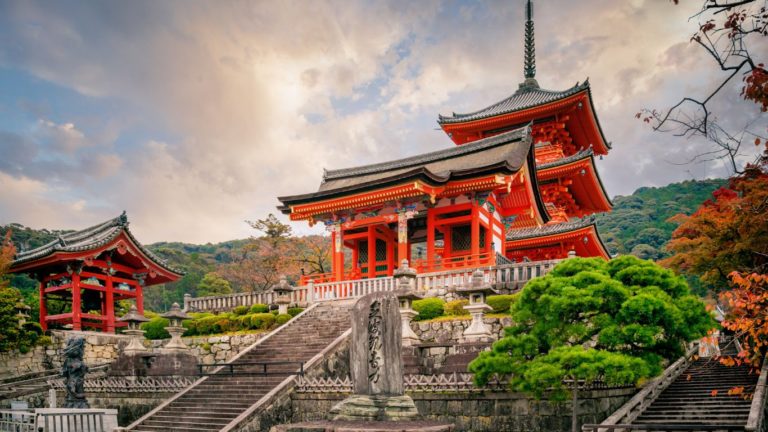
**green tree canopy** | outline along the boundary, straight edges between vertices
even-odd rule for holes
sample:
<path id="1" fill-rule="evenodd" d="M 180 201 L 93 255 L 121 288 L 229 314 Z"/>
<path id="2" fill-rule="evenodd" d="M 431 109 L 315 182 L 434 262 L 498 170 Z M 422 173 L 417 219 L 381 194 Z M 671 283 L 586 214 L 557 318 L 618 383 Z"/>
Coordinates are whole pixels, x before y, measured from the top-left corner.
<path id="1" fill-rule="evenodd" d="M 214 272 L 205 274 L 197 288 L 197 293 L 199 297 L 230 294 L 233 292 L 229 282 Z"/>
<path id="2" fill-rule="evenodd" d="M 635 383 L 641 379 L 659 374 L 663 368 L 663 362 L 683 355 L 685 343 L 704 336 L 715 323 L 702 302 L 691 293 L 684 279 L 653 263 L 630 256 L 623 256 L 607 262 L 597 258 L 573 258 L 560 263 L 546 276 L 534 279 L 527 284 L 511 309 L 514 325 L 505 329 L 505 336 L 494 344 L 491 351 L 482 353 L 470 365 L 470 371 L 476 374 L 476 381 L 482 385 L 494 374 L 511 375 L 511 386 L 514 390 L 529 392 L 539 397 L 545 389 L 552 389 L 551 398 L 563 399 L 569 391 L 563 380 L 583 380 L 587 382 L 600 378 L 610 383 Z"/>

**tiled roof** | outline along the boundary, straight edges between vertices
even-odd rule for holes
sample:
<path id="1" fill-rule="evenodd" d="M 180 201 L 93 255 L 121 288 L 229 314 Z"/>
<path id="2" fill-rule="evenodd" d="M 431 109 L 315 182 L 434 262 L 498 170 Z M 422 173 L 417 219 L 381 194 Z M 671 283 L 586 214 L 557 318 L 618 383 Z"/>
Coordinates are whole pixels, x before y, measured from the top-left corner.
<path id="1" fill-rule="evenodd" d="M 482 119 L 492 117 L 538 106 L 566 98 L 575 94 L 581 91 L 589 89 L 589 81 L 587 80 L 581 84 L 578 83 L 569 89 L 562 91 L 557 91 L 542 89 L 535 85 L 522 85 L 514 94 L 503 100 L 480 110 L 473 112 L 460 114 L 454 113 L 449 116 L 445 116 L 439 115 L 438 122 L 440 124 L 458 123 Z"/>
<path id="2" fill-rule="evenodd" d="M 324 181 L 384 172 L 395 169 L 410 168 L 424 165 L 430 163 L 453 158 L 480 151 L 512 141 L 518 141 L 524 139 L 528 129 L 524 127 L 487 138 L 475 141 L 462 146 L 457 146 L 446 149 L 423 154 L 397 160 L 374 164 L 350 168 L 334 170 L 327 170 L 324 175 Z"/>
<path id="3" fill-rule="evenodd" d="M 567 157 L 561 158 L 557 160 L 545 163 L 537 166 L 537 170 L 543 170 L 565 165 L 569 163 L 578 161 L 589 158 L 594 159 L 593 149 L 589 148 L 590 149 L 582 150 Z M 610 206 L 614 205 L 606 190 L 596 167 L 594 170 L 597 182 L 605 198 Z M 592 163 L 594 168 L 594 160 Z"/>
<path id="4" fill-rule="evenodd" d="M 546 169 L 560 166 L 565 165 L 569 163 L 592 157 L 594 153 L 591 148 L 585 150 L 581 150 L 577 152 L 572 155 L 565 157 L 552 161 L 537 165 L 538 170 Z"/>
<path id="5" fill-rule="evenodd" d="M 531 150 L 530 130 L 526 127 L 504 133 L 460 146 L 393 161 L 345 169 L 327 171 L 318 191 L 314 193 L 277 198 L 285 204 L 280 211 L 288 211 L 287 205 L 332 197 L 399 183 L 408 180 L 421 179 L 433 184 L 441 184 L 459 176 L 478 175 L 488 170 L 517 172 L 526 164 Z"/>
<path id="6" fill-rule="evenodd" d="M 595 225 L 595 219 L 591 217 L 567 222 L 546 224 L 540 227 L 535 227 L 516 229 L 509 231 L 507 235 L 507 240 L 512 241 L 564 233 Z"/>
<path id="7" fill-rule="evenodd" d="M 99 248 L 108 244 L 124 231 L 132 242 L 149 258 L 158 265 L 167 270 L 179 274 L 184 273 L 172 267 L 164 260 L 160 258 L 139 243 L 128 228 L 129 222 L 124 211 L 120 216 L 82 230 L 61 234 L 57 239 L 37 248 L 17 253 L 11 267 L 24 263 L 40 259 L 58 252 L 81 252 Z"/>

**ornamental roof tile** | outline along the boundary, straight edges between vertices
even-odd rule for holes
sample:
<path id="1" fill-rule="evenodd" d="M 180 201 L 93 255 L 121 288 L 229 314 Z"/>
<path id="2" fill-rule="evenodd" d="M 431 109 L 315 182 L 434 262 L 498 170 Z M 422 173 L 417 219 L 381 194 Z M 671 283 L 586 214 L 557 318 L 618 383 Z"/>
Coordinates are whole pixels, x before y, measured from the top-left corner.
<path id="1" fill-rule="evenodd" d="M 537 165 L 537 170 L 540 171 L 565 165 L 574 162 L 587 159 L 591 159 L 592 164 L 597 182 L 603 195 L 610 206 L 613 206 L 613 203 L 607 192 L 599 174 L 599 173 L 594 165 L 594 151 L 590 148 L 585 150 L 582 150 L 572 155 L 549 162 Z"/>
<path id="2" fill-rule="evenodd" d="M 577 152 L 572 155 L 548 162 L 537 165 L 537 169 L 539 170 L 551 168 L 565 165 L 569 163 L 579 161 L 594 156 L 593 150 L 590 148 L 585 150 L 581 150 Z"/>
<path id="3" fill-rule="evenodd" d="M 526 109 L 560 100 L 573 95 L 589 88 L 589 82 L 587 79 L 584 83 L 576 85 L 568 89 L 561 91 L 557 91 L 542 89 L 535 84 L 529 85 L 521 84 L 520 88 L 512 95 L 501 101 L 477 111 L 468 113 L 453 113 L 449 116 L 439 115 L 438 122 L 440 124 L 459 123 L 483 119 Z"/>
<path id="4" fill-rule="evenodd" d="M 595 225 L 597 221 L 592 217 L 581 219 L 579 219 L 567 222 L 557 223 L 552 223 L 538 227 L 522 228 L 509 231 L 507 235 L 507 241 L 513 241 L 565 233 Z"/>
<path id="5" fill-rule="evenodd" d="M 61 234 L 57 239 L 37 248 L 17 253 L 12 264 L 12 268 L 21 264 L 43 258 L 58 252 L 81 252 L 99 248 L 108 244 L 124 231 L 129 239 L 150 259 L 161 267 L 176 274 L 183 274 L 183 272 L 170 266 L 167 262 L 153 253 L 136 240 L 128 227 L 129 223 L 125 211 L 120 216 L 82 230 Z"/>
<path id="6" fill-rule="evenodd" d="M 326 171 L 318 192 L 277 198 L 286 205 L 306 202 L 318 199 L 344 195 L 350 193 L 399 183 L 405 180 L 422 179 L 430 183 L 444 183 L 453 178 L 476 174 L 499 168 L 515 173 L 526 165 L 531 149 L 530 129 L 525 127 L 469 143 L 465 145 L 382 163 L 343 169 Z M 287 211 L 287 207 L 280 207 L 282 211 Z"/>

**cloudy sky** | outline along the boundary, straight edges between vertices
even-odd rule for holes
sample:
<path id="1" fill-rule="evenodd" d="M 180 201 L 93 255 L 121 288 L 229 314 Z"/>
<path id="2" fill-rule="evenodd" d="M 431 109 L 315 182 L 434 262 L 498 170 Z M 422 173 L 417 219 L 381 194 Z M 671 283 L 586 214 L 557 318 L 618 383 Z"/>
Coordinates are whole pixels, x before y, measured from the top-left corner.
<path id="1" fill-rule="evenodd" d="M 436 127 L 436 114 L 476 110 L 510 95 L 522 80 L 523 0 L 477 1 L 217 1 L 45 2 L 0 0 L 0 224 L 15 222 L 37 228 L 81 228 L 127 211 L 134 231 L 142 241 L 215 242 L 254 234 L 244 221 L 275 213 L 276 197 L 316 190 L 324 168 L 339 168 L 395 158 L 454 145 Z M 589 77 L 599 118 L 614 149 L 598 166 L 609 195 L 628 194 L 639 187 L 729 174 L 720 163 L 674 166 L 700 152 L 702 143 L 653 132 L 633 116 L 642 107 L 664 108 L 685 94 L 702 94 L 719 76 L 710 58 L 687 42 L 699 24 L 689 19 L 702 1 L 686 0 L 678 7 L 665 0 L 537 0 L 535 14 L 538 82 L 547 89 L 564 89 Z M 758 115 L 753 105 L 739 100 L 735 86 L 721 102 L 728 108 L 721 114 L 746 123 Z M 310 232 L 304 224 L 294 224 L 299 232 Z"/>

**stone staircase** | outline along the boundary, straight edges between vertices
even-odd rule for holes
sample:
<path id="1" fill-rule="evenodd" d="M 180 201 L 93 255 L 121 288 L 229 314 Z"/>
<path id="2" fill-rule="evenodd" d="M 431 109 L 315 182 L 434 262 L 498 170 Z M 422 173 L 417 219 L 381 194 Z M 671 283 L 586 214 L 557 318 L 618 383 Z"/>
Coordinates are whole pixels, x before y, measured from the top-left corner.
<path id="1" fill-rule="evenodd" d="M 744 387 L 744 394 L 754 393 L 758 377 L 748 366 L 725 367 L 717 359 L 701 358 L 696 360 L 665 389 L 632 423 L 639 425 L 697 425 L 722 426 L 724 430 L 743 430 L 750 412 L 751 400 L 745 400 L 744 395 L 729 395 L 729 390 L 735 387 Z"/>
<path id="2" fill-rule="evenodd" d="M 760 372 L 749 366 L 723 366 L 717 357 L 699 358 L 696 354 L 698 347 L 694 346 L 680 359 L 668 367 L 662 375 L 650 383 L 600 424 L 586 424 L 581 427 L 583 432 L 607 432 L 714 431 L 719 432 L 762 431 L 763 413 L 766 409 L 766 382 L 768 378 L 768 363 L 764 362 Z M 735 340 L 728 337 L 721 339 L 722 356 L 735 356 L 737 352 Z M 743 387 L 741 394 L 729 394 L 730 390 Z"/>
<path id="3" fill-rule="evenodd" d="M 277 388 L 300 369 L 299 361 L 305 365 L 320 354 L 350 328 L 349 305 L 334 302 L 317 304 L 259 341 L 232 360 L 234 374 L 230 375 L 229 367 L 225 366 L 210 376 L 205 377 L 129 426 L 128 430 L 139 432 L 182 432 L 195 432 L 228 430 L 254 410 L 254 406 L 267 404 Z M 258 375 L 265 369 L 262 364 L 250 365 L 246 363 L 271 363 L 276 362 L 295 362 L 291 364 L 267 364 L 268 375 Z"/>

